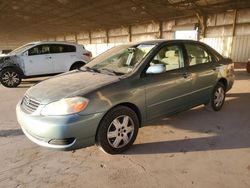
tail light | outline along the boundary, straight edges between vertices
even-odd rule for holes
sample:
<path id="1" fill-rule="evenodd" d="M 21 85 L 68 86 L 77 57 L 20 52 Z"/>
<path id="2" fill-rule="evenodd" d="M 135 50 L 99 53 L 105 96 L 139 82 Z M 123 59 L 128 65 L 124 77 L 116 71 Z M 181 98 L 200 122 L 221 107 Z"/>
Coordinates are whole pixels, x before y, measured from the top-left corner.
<path id="1" fill-rule="evenodd" d="M 84 52 L 83 55 L 88 57 L 91 58 L 92 58 L 92 53 L 90 52 Z"/>

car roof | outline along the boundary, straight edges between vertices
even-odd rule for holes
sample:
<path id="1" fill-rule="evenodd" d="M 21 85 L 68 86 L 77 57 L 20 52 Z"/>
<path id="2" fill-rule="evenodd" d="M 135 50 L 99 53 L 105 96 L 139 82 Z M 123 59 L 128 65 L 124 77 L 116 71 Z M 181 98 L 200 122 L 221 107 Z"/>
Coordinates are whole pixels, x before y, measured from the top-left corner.
<path id="1" fill-rule="evenodd" d="M 187 39 L 176 39 L 172 40 L 171 38 L 171 40 L 163 39 L 156 39 L 154 40 L 150 40 L 137 42 L 133 42 L 124 44 L 125 45 L 129 45 L 127 44 L 133 45 L 148 44 L 153 44 L 158 45 L 162 43 L 180 42 L 187 43 L 194 43 L 205 44 L 199 41 Z"/>
<path id="2" fill-rule="evenodd" d="M 169 40 L 165 39 L 157 39 L 153 40 L 150 40 L 143 42 L 140 43 L 158 43 L 173 42 L 184 42 L 185 43 L 186 42 L 191 43 L 189 42 L 200 43 L 202 42 L 194 40 L 188 39 L 173 39 Z"/>
<path id="3" fill-rule="evenodd" d="M 71 45 L 80 46 L 84 46 L 82 45 L 71 42 L 59 41 L 37 41 L 35 42 L 31 42 L 26 44 L 32 44 L 36 45 L 41 44 L 60 44 Z"/>
<path id="4" fill-rule="evenodd" d="M 153 39 L 155 40 L 151 40 L 136 42 L 132 42 L 123 44 L 121 45 L 126 45 L 131 44 L 131 45 L 148 44 L 158 44 L 168 42 L 184 42 L 184 43 L 186 42 L 191 43 L 189 42 L 197 43 L 201 43 L 201 42 L 193 40 L 188 40 L 190 39 L 186 40 L 178 39 L 173 40 L 159 39 Z M 27 44 L 32 44 L 36 45 L 41 44 L 61 44 L 72 45 L 85 46 L 83 45 L 71 42 L 59 41 L 38 41 L 34 42 L 31 42 Z"/>

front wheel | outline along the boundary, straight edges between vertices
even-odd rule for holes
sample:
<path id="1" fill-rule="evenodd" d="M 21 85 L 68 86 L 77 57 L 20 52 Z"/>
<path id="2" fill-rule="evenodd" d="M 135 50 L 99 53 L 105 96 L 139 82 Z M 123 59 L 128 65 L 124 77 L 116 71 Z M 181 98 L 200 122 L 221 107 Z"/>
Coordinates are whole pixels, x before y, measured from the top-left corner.
<path id="1" fill-rule="evenodd" d="M 206 108 L 210 110 L 210 109 L 214 111 L 219 111 L 222 107 L 224 103 L 225 99 L 225 93 L 226 95 L 225 86 L 221 83 L 219 81 L 215 87 L 211 96 L 210 101 L 207 105 L 206 103 Z"/>
<path id="2" fill-rule="evenodd" d="M 16 69 L 12 68 L 7 68 L 3 70 L 0 73 L 0 81 L 3 86 L 11 88 L 17 87 L 21 82 L 21 74 Z"/>
<path id="3" fill-rule="evenodd" d="M 130 147 L 136 139 L 139 127 L 139 121 L 137 116 L 135 112 L 131 109 L 125 106 L 118 106 L 113 109 L 106 114 L 101 122 L 98 130 L 96 136 L 96 143 L 98 147 L 105 152 L 111 154 L 118 154 L 124 151 Z"/>

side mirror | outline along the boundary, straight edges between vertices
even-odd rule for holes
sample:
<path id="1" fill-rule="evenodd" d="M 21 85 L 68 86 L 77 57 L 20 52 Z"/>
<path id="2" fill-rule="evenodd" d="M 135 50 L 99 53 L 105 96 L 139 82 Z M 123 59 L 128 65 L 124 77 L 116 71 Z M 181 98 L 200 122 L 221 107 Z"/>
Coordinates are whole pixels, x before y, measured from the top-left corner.
<path id="1" fill-rule="evenodd" d="M 149 65 L 151 66 L 147 69 L 146 74 L 157 74 L 164 73 L 166 70 L 166 68 L 164 64 L 152 64 L 154 65 Z"/>

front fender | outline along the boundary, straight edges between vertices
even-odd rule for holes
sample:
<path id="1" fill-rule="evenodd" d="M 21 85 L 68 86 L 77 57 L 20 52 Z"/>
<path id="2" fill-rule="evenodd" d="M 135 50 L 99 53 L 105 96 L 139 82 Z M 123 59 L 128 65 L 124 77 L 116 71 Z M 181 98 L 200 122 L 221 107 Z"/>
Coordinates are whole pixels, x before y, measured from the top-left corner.
<path id="1" fill-rule="evenodd" d="M 137 108 L 140 112 L 142 121 L 146 119 L 145 95 L 145 90 L 143 85 L 139 85 L 142 83 L 134 81 L 133 81 L 129 79 L 126 79 L 107 86 L 104 86 L 104 88 L 98 90 L 84 96 L 85 97 L 89 99 L 89 103 L 88 107 L 80 114 L 84 115 L 96 113 L 101 113 L 109 111 L 112 108 L 120 104 L 124 103 L 128 103 L 132 104 L 137 107 Z"/>
<path id="2" fill-rule="evenodd" d="M 19 64 L 16 60 L 17 59 L 13 58 L 9 57 L 8 59 L 1 60 L 3 61 L 0 65 L 0 71 L 1 71 L 7 68 L 13 68 L 19 71 L 22 77 L 23 75 L 24 77 L 24 73 Z"/>

